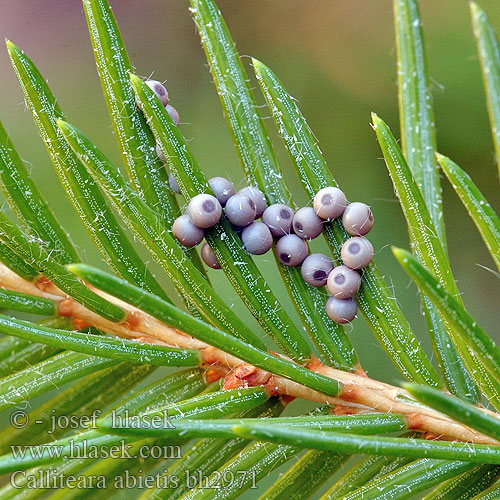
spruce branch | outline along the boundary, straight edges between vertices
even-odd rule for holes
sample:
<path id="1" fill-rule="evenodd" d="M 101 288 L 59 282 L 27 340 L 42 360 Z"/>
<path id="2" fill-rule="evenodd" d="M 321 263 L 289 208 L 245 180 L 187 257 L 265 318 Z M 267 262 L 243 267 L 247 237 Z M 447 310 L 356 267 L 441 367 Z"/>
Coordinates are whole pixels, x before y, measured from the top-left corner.
<path id="1" fill-rule="evenodd" d="M 329 396 L 300 384 L 294 381 L 259 368 L 239 358 L 207 344 L 178 329 L 170 327 L 153 316 L 101 290 L 92 288 L 93 291 L 125 310 L 128 318 L 122 323 L 114 323 L 97 315 L 66 295 L 45 279 L 38 283 L 30 283 L 14 273 L 0 263 L 0 286 L 10 289 L 53 300 L 58 304 L 58 311 L 60 315 L 72 317 L 83 324 L 94 326 L 107 332 L 118 336 L 172 347 L 196 349 L 201 352 L 201 366 L 209 370 L 215 370 L 226 377 L 225 388 L 263 386 L 269 394 L 299 398 L 326 404 L 350 407 L 351 411 L 360 412 L 379 411 L 406 415 L 408 429 L 429 433 L 444 439 L 486 444 L 500 444 L 498 441 L 473 430 L 438 412 L 415 403 L 409 393 L 403 389 L 371 379 L 364 374 L 347 372 L 330 367 L 313 357 L 307 366 L 310 371 L 329 378 L 338 383 L 342 390 L 337 396 Z M 110 277 L 115 288 L 121 280 Z M 133 286 L 121 282 L 121 288 Z M 84 266 L 73 265 L 73 270 Z"/>

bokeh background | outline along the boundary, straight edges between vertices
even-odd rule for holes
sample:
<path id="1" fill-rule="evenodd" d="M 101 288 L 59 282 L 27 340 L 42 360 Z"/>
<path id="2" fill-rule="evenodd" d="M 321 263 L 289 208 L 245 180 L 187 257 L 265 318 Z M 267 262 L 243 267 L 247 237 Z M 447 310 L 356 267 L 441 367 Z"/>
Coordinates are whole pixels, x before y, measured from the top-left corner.
<path id="1" fill-rule="evenodd" d="M 399 137 L 394 33 L 391 1 L 353 0 L 346 1 L 252 0 L 218 0 L 241 55 L 259 58 L 272 68 L 296 99 L 315 133 L 332 171 L 351 200 L 361 200 L 372 205 L 377 223 L 371 237 L 377 252 L 376 259 L 419 337 L 431 353 L 416 291 L 393 259 L 389 245 L 408 247 L 408 235 L 370 124 L 370 111 L 377 111 Z M 137 74 L 167 81 L 172 103 L 180 112 L 183 132 L 207 175 L 228 175 L 237 185 L 243 185 L 242 172 L 229 135 L 186 0 L 116 0 L 111 2 Z M 499 209 L 499 184 L 476 50 L 470 24 L 468 3 L 460 0 L 422 0 L 421 5 L 432 85 L 440 151 L 450 156 L 469 172 L 495 208 Z M 84 15 L 80 1 L 3 0 L 0 33 L 23 48 L 47 78 L 69 120 L 85 131 L 118 165 L 120 161 L 95 68 Z M 5 51 L 0 49 L 0 118 L 59 216 L 89 262 L 101 265 L 101 260 L 66 199 L 25 106 Z M 493 264 L 454 192 L 443 178 L 449 246 L 455 274 L 466 304 L 484 327 L 498 339 L 500 282 L 498 276 L 480 266 L 492 268 Z M 352 324 L 352 337 L 359 348 L 362 364 L 371 376 L 396 384 L 402 377 L 392 368 L 361 318 Z M 270 121 L 266 120 L 298 205 L 307 202 Z M 295 316 L 270 256 L 259 261 L 286 308 Z M 211 273 L 215 283 L 242 314 L 247 314 L 222 274 Z M 500 32 L 500 3 L 494 0 L 480 1 Z M 248 57 L 244 63 L 252 75 Z M 262 115 L 268 116 L 267 108 L 261 108 Z"/>

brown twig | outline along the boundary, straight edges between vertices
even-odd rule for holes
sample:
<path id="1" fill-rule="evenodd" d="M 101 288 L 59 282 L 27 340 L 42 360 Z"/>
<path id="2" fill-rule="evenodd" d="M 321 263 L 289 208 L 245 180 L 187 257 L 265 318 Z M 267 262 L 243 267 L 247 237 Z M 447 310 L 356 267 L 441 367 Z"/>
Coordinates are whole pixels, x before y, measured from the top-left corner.
<path id="1" fill-rule="evenodd" d="M 51 299 L 58 303 L 58 314 L 72 317 L 80 321 L 121 337 L 125 337 L 152 343 L 184 348 L 197 349 L 202 352 L 202 366 L 219 377 L 223 373 L 226 377 L 224 388 L 247 386 L 263 386 L 270 394 L 302 399 L 348 408 L 349 412 L 365 412 L 374 411 L 403 414 L 407 417 L 408 429 L 422 432 L 427 435 L 437 436 L 442 439 L 487 444 L 499 445 L 499 442 L 414 401 L 410 394 L 400 388 L 371 379 L 363 372 L 353 373 L 336 369 L 325 365 L 317 358 L 313 358 L 306 367 L 311 370 L 331 378 L 341 384 L 342 392 L 336 397 L 331 397 L 310 389 L 295 382 L 255 367 L 237 358 L 166 325 L 147 314 L 121 301 L 98 290 L 94 291 L 127 311 L 127 320 L 123 323 L 113 323 L 90 311 L 66 295 L 44 277 L 34 284 L 25 280 L 0 263 L 0 287 Z"/>

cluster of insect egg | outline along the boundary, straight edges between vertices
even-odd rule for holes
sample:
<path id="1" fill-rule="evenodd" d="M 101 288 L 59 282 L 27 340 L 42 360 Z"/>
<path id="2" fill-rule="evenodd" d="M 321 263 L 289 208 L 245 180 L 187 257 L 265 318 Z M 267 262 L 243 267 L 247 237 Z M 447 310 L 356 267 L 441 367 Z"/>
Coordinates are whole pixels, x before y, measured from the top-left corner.
<path id="1" fill-rule="evenodd" d="M 314 278 L 317 269 L 321 269 L 317 286 L 322 286 L 326 284 L 332 296 L 326 301 L 326 312 L 331 319 L 338 323 L 347 323 L 353 320 L 357 311 L 357 305 L 354 298 L 361 284 L 361 278 L 358 272 L 369 264 L 373 257 L 373 247 L 370 242 L 365 236 L 372 228 L 374 223 L 373 215 L 369 207 L 365 203 L 355 202 L 348 204 L 345 195 L 340 189 L 333 187 L 327 187 L 319 190 L 314 199 L 314 213 L 323 220 L 332 220 L 340 217 L 343 227 L 352 237 L 346 240 L 341 247 L 341 258 L 344 264 L 336 267 L 327 256 L 320 254 L 314 254 L 306 258 L 302 265 L 302 274 L 307 282 L 314 284 L 306 278 L 305 274 Z M 308 259 L 315 257 L 315 261 L 309 266 Z"/>
<path id="2" fill-rule="evenodd" d="M 204 230 L 213 226 L 220 220 L 223 212 L 241 239 L 244 248 L 251 255 L 261 255 L 270 250 L 276 237 L 275 252 L 281 263 L 287 266 L 301 266 L 301 274 L 309 285 L 319 287 L 327 285 L 331 294 L 326 303 L 326 310 L 329 317 L 337 323 L 348 323 L 356 316 L 357 306 L 354 297 L 360 287 L 361 279 L 358 271 L 368 265 L 373 256 L 373 246 L 364 236 L 373 228 L 373 216 L 369 207 L 363 203 L 356 202 L 348 204 L 342 190 L 330 186 L 319 191 L 315 197 L 313 207 L 304 207 L 295 212 L 287 205 L 275 204 L 268 206 L 262 192 L 254 187 L 246 187 L 236 193 L 233 184 L 225 178 L 215 177 L 207 182 L 215 195 L 203 193 L 192 198 L 188 205 L 186 214 L 179 217 L 174 223 L 172 229 L 174 235 L 185 247 L 194 247 L 204 239 Z M 318 253 L 309 254 L 307 241 L 319 237 L 326 221 L 330 221 L 342 217 L 342 224 L 351 237 L 342 245 L 341 254 L 343 265 L 335 267 L 332 261 L 326 255 Z M 202 259 L 210 268 L 219 269 L 220 265 L 208 244 L 204 242 L 201 252 Z M 173 180 L 172 187 L 176 188 Z"/>
<path id="3" fill-rule="evenodd" d="M 264 194 L 255 187 L 247 186 L 236 193 L 233 183 L 222 177 L 214 177 L 207 182 L 215 195 L 203 193 L 191 198 L 186 214 L 177 218 L 172 227 L 173 234 L 183 245 L 189 248 L 196 246 L 204 239 L 206 229 L 215 225 L 220 219 L 223 212 L 241 239 L 244 248 L 251 255 L 261 255 L 270 250 L 276 237 L 275 252 L 281 263 L 287 266 L 301 266 L 301 274 L 307 284 L 317 287 L 327 286 L 331 294 L 326 303 L 326 313 L 336 323 L 348 323 L 356 317 L 357 307 L 354 297 L 360 286 L 361 278 L 358 272 L 369 264 L 373 257 L 373 247 L 365 235 L 373 228 L 373 215 L 367 204 L 356 202 L 348 204 L 344 193 L 336 187 L 325 187 L 315 195 L 313 207 L 304 207 L 295 212 L 285 204 L 274 204 L 268 207 Z M 335 267 L 331 259 L 320 253 L 310 254 L 306 241 L 319 237 L 326 221 L 331 221 L 341 217 L 343 227 L 352 237 L 345 241 L 341 249 L 342 265 Z M 179 116 L 175 108 L 168 104 L 168 92 L 160 82 L 148 79 L 147 84 L 165 107 L 175 123 L 179 125 Z M 219 270 L 221 266 L 209 245 L 205 241 L 201 250 L 201 256 L 207 266 Z M 179 194 L 179 188 L 171 173 L 169 179 L 171 189 Z M 157 155 L 164 160 L 163 155 L 157 145 Z"/>
<path id="4" fill-rule="evenodd" d="M 176 125 L 178 126 L 180 122 L 179 114 L 173 106 L 169 104 L 169 95 L 167 90 L 164 85 L 160 82 L 155 80 L 146 80 L 145 82 L 153 92 L 160 101 Z M 156 145 L 156 153 L 159 158 L 165 163 L 165 158 L 163 154 L 158 145 Z M 138 101 L 137 104 L 138 107 Z"/>
<path id="5" fill-rule="evenodd" d="M 160 101 L 165 108 L 176 125 L 179 125 L 180 119 L 179 115 L 177 111 L 174 107 L 169 104 L 169 95 L 167 90 L 164 85 L 160 82 L 155 80 L 146 80 L 145 82 L 153 92 Z"/>
<path id="6" fill-rule="evenodd" d="M 205 193 L 197 195 L 190 200 L 185 214 L 175 220 L 172 229 L 174 235 L 185 247 L 193 247 L 200 243 L 204 237 L 204 230 L 215 225 L 220 220 L 223 208 L 226 217 L 240 237 L 247 252 L 254 255 L 260 255 L 265 253 L 272 247 L 273 239 L 271 232 L 266 224 L 255 220 L 261 217 L 267 208 L 267 203 L 262 192 L 255 187 L 245 187 L 236 193 L 233 184 L 228 180 L 222 177 L 216 177 L 209 180 L 208 183 L 215 196 Z M 208 244 L 204 243 L 201 252 L 202 258 L 208 266 L 217 269 L 221 268 Z M 174 179 L 170 179 L 170 185 L 174 191 L 179 192 Z"/>

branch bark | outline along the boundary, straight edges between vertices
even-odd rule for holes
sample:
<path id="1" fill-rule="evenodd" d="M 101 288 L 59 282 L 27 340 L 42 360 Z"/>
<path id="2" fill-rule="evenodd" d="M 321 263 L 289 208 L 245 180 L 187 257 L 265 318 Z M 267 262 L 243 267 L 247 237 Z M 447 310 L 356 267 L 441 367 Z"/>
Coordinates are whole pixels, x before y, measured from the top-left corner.
<path id="1" fill-rule="evenodd" d="M 404 414 L 407 418 L 408 429 L 418 431 L 446 440 L 454 440 L 482 444 L 499 445 L 499 442 L 416 402 L 409 393 L 402 389 L 370 378 L 363 373 L 353 373 L 336 369 L 323 364 L 319 359 L 313 358 L 306 367 L 311 370 L 331 378 L 341 383 L 343 387 L 342 393 L 337 397 L 330 397 L 310 389 L 292 381 L 255 367 L 235 357 L 196 339 L 157 320 L 144 312 L 98 290 L 92 289 L 111 302 L 120 306 L 129 313 L 127 321 L 119 324 L 111 322 L 90 311 L 66 295 L 44 277 L 34 283 L 28 282 L 0 263 L 0 287 L 51 299 L 58 303 L 58 314 L 72 317 L 84 325 L 90 325 L 121 337 L 129 338 L 162 345 L 184 348 L 197 349 L 202 352 L 203 367 L 209 370 L 215 369 L 226 376 L 224 388 L 262 385 L 270 394 L 294 398 L 300 398 L 325 404 L 348 407 L 350 412 L 368 412 L 373 411 Z M 498 417 L 495 413 L 487 412 Z"/>

